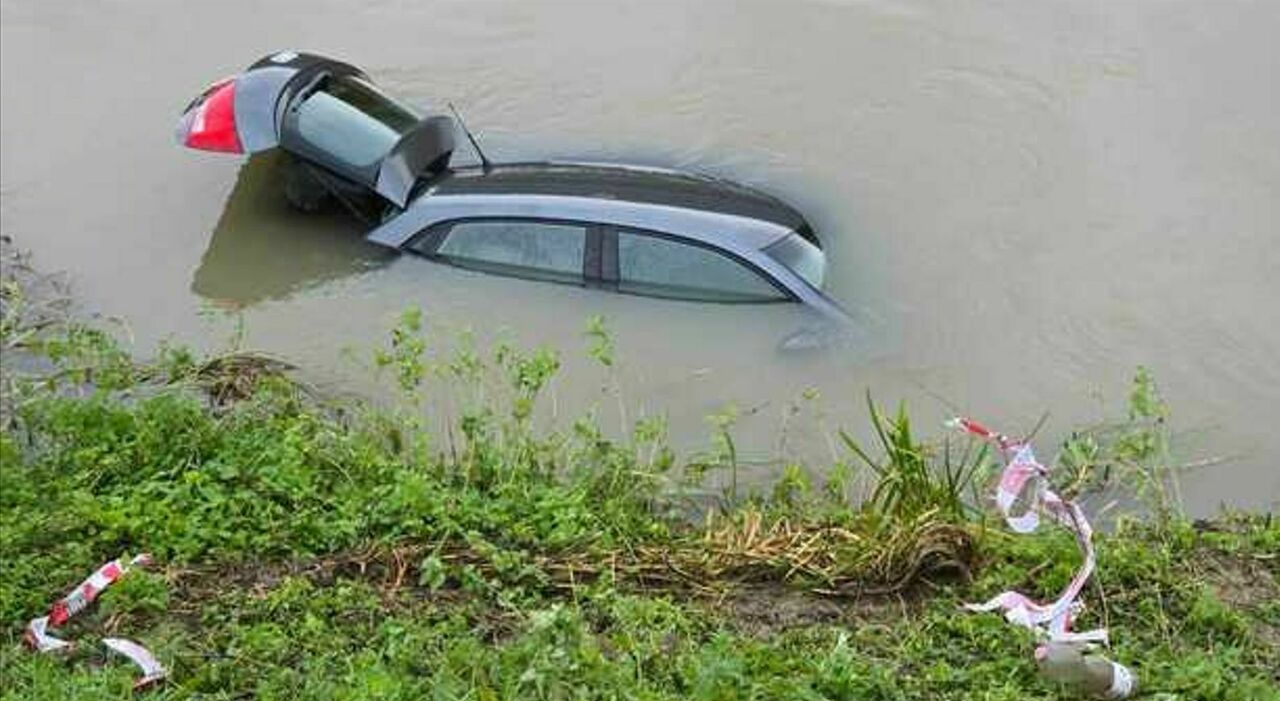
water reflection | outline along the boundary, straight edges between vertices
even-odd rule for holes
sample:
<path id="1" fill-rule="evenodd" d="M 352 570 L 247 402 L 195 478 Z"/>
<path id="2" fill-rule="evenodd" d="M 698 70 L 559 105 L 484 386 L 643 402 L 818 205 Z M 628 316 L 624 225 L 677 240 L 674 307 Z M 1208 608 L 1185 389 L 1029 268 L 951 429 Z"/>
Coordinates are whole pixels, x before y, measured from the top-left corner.
<path id="1" fill-rule="evenodd" d="M 285 298 L 301 290 L 377 267 L 394 257 L 393 253 L 363 240 L 364 226 L 342 210 L 308 215 L 292 209 L 285 200 L 280 172 L 281 156 L 277 150 L 251 157 L 241 170 L 190 286 L 194 293 L 219 305 L 240 308 L 268 299 Z"/>

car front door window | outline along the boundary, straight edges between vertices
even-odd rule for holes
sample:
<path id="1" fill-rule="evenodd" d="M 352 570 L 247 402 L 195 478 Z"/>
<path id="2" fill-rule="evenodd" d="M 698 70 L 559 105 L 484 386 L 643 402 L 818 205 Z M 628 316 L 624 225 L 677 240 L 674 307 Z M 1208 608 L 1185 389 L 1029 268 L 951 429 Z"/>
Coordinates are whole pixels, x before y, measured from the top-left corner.
<path id="1" fill-rule="evenodd" d="M 578 224 L 529 220 L 478 220 L 459 222 L 451 225 L 434 253 L 458 266 L 494 273 L 521 277 L 578 283 L 583 282 L 583 261 L 587 227 Z"/>
<path id="2" fill-rule="evenodd" d="M 729 256 L 705 247 L 652 235 L 623 231 L 618 231 L 618 291 L 628 293 L 667 298 L 714 302 L 749 303 L 787 301 L 788 297 L 758 272 Z"/>

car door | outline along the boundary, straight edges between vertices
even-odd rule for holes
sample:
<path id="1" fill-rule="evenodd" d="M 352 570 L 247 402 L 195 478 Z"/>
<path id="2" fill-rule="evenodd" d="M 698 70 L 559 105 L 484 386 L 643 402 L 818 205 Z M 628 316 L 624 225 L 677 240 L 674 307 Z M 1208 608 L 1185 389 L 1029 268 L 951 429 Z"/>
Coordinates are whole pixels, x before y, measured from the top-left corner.
<path id="1" fill-rule="evenodd" d="M 591 225 L 581 222 L 524 218 L 467 218 L 434 225 L 407 245 L 409 250 L 459 267 L 497 275 L 580 285 L 597 276 L 587 274 L 587 268 L 595 266 L 597 245 L 589 244 L 589 234 L 596 236 Z"/>

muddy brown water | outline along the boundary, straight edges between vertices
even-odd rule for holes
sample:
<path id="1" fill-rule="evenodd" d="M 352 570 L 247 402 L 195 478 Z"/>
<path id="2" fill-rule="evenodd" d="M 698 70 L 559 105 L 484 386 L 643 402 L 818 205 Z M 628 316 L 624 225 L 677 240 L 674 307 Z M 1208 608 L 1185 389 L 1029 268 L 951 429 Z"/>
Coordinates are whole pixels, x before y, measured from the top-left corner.
<path id="1" fill-rule="evenodd" d="M 65 270 L 93 309 L 123 318 L 143 349 L 164 338 L 216 348 L 242 315 L 249 345 L 294 357 L 337 386 L 360 383 L 358 363 L 406 305 L 418 304 L 440 326 L 563 347 L 568 368 L 554 387 L 559 412 L 614 411 L 600 390 L 604 376 L 583 357 L 582 320 L 598 312 L 616 328 L 627 412 L 666 413 L 677 441 L 692 447 L 707 433 L 702 416 L 731 401 L 741 408 L 740 439 L 749 456 L 830 458 L 826 436 L 834 425 L 865 427 L 862 392 L 908 401 L 926 430 L 957 407 L 1011 429 L 1026 429 L 1049 410 L 1044 453 L 1067 427 L 1119 411 L 1135 365 L 1151 367 L 1172 404 L 1182 458 L 1229 457 L 1184 478 L 1191 511 L 1210 512 L 1220 505 L 1274 509 L 1280 496 L 1280 368 L 1280 80 L 1280 5 L 1272 2 L 713 2 L 613 3 L 253 2 L 186 3 L 5 0 L 0 10 L 2 227 L 45 268 Z M 176 113 L 203 85 L 281 47 L 314 50 L 355 61 L 392 92 L 425 108 L 455 101 L 497 160 L 568 158 L 691 168 L 737 179 L 778 194 L 806 212 L 830 250 L 829 291 L 861 319 L 856 339 L 829 352 L 796 356 L 777 353 L 776 342 L 797 325 L 792 310 L 670 303 L 480 276 L 416 260 L 391 258 L 359 241 L 360 226 L 339 217 L 304 217 L 280 207 L 267 163 L 181 150 L 171 140 Z M 810 386 L 822 393 L 788 421 L 789 406 Z"/>

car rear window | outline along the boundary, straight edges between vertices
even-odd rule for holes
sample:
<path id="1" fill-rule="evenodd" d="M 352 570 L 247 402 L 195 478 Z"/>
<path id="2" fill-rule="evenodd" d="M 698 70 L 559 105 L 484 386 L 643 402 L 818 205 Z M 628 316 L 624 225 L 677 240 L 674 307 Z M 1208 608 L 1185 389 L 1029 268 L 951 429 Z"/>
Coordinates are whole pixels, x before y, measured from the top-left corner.
<path id="1" fill-rule="evenodd" d="M 401 136 L 418 123 L 418 117 L 413 112 L 384 94 L 368 82 L 352 75 L 328 78 L 317 91 L 307 97 L 298 107 L 295 126 L 300 137 L 312 146 L 353 167 L 362 168 L 371 166 L 387 154 Z"/>

